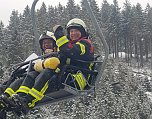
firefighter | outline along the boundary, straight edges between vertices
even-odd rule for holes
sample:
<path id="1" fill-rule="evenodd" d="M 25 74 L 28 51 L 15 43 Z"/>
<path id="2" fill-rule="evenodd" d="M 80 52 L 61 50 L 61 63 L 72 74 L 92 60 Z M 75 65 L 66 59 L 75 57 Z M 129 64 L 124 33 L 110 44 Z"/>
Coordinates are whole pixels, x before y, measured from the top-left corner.
<path id="1" fill-rule="evenodd" d="M 42 71 L 36 70 L 34 70 L 34 67 L 33 70 L 29 72 L 26 76 L 27 77 L 24 77 L 20 79 L 16 80 L 5 90 L 3 95 L 0 97 L 2 102 L 3 101 L 4 101 L 3 103 L 7 102 L 9 103 L 11 101 L 9 97 L 13 96 L 12 95 L 17 93 L 18 94 L 21 96 L 25 96 L 23 95 L 28 94 L 28 92 L 33 86 L 36 78 L 40 73 Z M 56 43 L 56 39 L 54 35 L 54 33 L 47 31 L 46 32 L 42 34 L 39 38 L 39 42 L 42 53 L 43 54 L 41 55 L 46 54 L 53 52 L 56 52 L 57 48 Z M 41 64 L 43 60 L 39 60 L 38 62 L 40 63 L 41 61 Z M 38 68 L 37 65 L 33 65 L 35 66 L 35 69 Z M 6 106 L 4 105 L 2 104 L 2 106 Z M 13 104 L 12 102 L 11 104 Z"/>
<path id="2" fill-rule="evenodd" d="M 27 95 L 24 97 L 22 97 L 18 95 L 13 95 L 14 100 L 17 100 L 21 106 L 20 105 L 20 110 L 24 113 L 28 112 L 29 108 L 33 108 L 38 101 L 42 100 L 45 94 L 48 89 L 50 80 L 52 76 L 57 75 L 59 75 L 62 70 L 64 65 L 66 64 L 70 64 L 78 67 L 90 69 L 92 64 L 88 63 L 86 64 L 79 61 L 77 60 L 92 61 L 93 61 L 94 57 L 94 47 L 93 47 L 91 42 L 88 38 L 88 34 L 87 29 L 85 24 L 81 19 L 75 18 L 68 22 L 66 29 L 67 29 L 67 36 L 64 35 L 63 27 L 59 25 L 54 26 L 53 28 L 54 34 L 56 38 L 56 44 L 58 48 L 57 49 L 59 53 L 59 57 L 53 57 L 45 59 L 42 63 L 36 63 L 34 67 L 36 71 L 41 71 L 41 73 L 36 77 L 36 81 L 33 87 L 29 90 Z M 75 79 L 73 83 L 72 81 L 73 86 L 78 89 L 83 90 L 87 84 L 86 85 L 86 80 L 88 77 L 88 75 L 84 73 L 86 72 L 80 71 L 74 73 L 73 76 Z M 66 75 L 66 70 L 65 73 Z"/>

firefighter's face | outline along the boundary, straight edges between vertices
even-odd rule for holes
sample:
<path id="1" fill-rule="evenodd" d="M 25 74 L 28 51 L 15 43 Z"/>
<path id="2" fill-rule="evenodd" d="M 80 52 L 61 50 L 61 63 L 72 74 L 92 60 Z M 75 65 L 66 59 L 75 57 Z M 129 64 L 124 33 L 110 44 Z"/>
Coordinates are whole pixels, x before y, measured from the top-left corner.
<path id="1" fill-rule="evenodd" d="M 42 42 L 42 47 L 44 50 L 49 49 L 53 49 L 53 41 L 49 39 L 44 39 Z"/>
<path id="2" fill-rule="evenodd" d="M 72 41 L 77 40 L 81 38 L 81 32 L 77 29 L 71 29 L 70 32 L 70 38 Z"/>

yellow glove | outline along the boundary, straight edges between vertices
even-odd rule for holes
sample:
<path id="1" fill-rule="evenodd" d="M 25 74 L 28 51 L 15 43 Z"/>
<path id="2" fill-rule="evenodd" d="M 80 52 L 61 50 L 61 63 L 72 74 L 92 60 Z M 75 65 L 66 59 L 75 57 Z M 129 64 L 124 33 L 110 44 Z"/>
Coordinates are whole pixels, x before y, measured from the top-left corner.
<path id="1" fill-rule="evenodd" d="M 43 61 L 41 60 L 37 60 L 39 61 L 35 62 L 34 67 L 35 71 L 41 72 L 43 70 L 43 66 L 42 65 Z"/>
<path id="2" fill-rule="evenodd" d="M 47 58 L 44 62 L 44 66 L 45 68 L 56 69 L 59 64 L 60 64 L 60 60 L 56 57 L 50 57 L 52 58 Z"/>

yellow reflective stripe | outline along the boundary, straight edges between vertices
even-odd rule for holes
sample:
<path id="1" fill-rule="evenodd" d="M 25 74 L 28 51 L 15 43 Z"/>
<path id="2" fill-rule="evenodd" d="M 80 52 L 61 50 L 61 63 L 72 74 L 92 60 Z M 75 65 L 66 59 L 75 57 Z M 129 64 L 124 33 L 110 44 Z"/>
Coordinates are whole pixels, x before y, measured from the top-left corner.
<path id="1" fill-rule="evenodd" d="M 37 90 L 33 88 L 30 90 L 29 94 L 36 98 L 37 99 L 32 100 L 32 102 L 30 103 L 28 103 L 29 108 L 30 107 L 34 107 L 36 102 L 42 99 L 44 96 L 43 94 L 45 93 L 48 87 L 48 80 L 40 92 Z"/>
<path id="2" fill-rule="evenodd" d="M 48 87 L 48 80 L 40 92 L 42 95 L 44 94 Z"/>
<path id="3" fill-rule="evenodd" d="M 28 94 L 30 90 L 30 88 L 26 86 L 20 86 L 20 87 L 16 92 L 16 93 L 20 92 Z"/>
<path id="4" fill-rule="evenodd" d="M 57 52 L 61 51 L 60 50 L 58 46 L 57 48 Z"/>
<path id="5" fill-rule="evenodd" d="M 55 71 L 56 73 L 60 72 L 60 69 L 58 68 L 57 67 Z"/>
<path id="6" fill-rule="evenodd" d="M 15 92 L 13 89 L 9 88 L 7 88 L 4 92 L 10 95 L 11 96 L 16 93 Z"/>
<path id="7" fill-rule="evenodd" d="M 41 94 L 42 93 L 37 90 L 33 88 L 29 91 L 29 94 L 36 98 L 37 100 L 41 100 L 44 96 L 45 95 Z"/>
<path id="8" fill-rule="evenodd" d="M 89 68 L 91 71 L 94 64 L 93 61 L 92 63 L 90 63 Z"/>
<path id="9" fill-rule="evenodd" d="M 72 59 L 68 58 L 67 57 L 66 64 L 70 64 L 71 60 Z"/>
<path id="10" fill-rule="evenodd" d="M 30 107 L 34 107 L 36 102 L 42 99 L 44 96 L 43 94 L 45 93 L 48 87 L 48 82 L 50 81 L 47 81 L 44 86 L 40 92 L 34 88 L 32 88 L 29 92 L 29 94 L 36 98 L 37 99 L 32 100 L 32 102 L 30 103 L 28 103 L 29 108 Z"/>
<path id="11" fill-rule="evenodd" d="M 89 68 L 91 71 L 94 64 L 93 61 L 92 63 L 90 63 Z M 89 74 L 87 79 L 88 81 L 91 75 Z"/>
<path id="12" fill-rule="evenodd" d="M 60 38 L 56 41 L 56 45 L 59 47 L 61 47 L 61 46 L 69 41 L 66 36 L 64 36 Z"/>
<path id="13" fill-rule="evenodd" d="M 86 85 L 86 80 L 82 73 L 81 72 L 77 72 L 79 73 L 72 75 L 76 78 L 75 79 L 80 87 L 81 90 L 83 90 Z"/>
<path id="14" fill-rule="evenodd" d="M 79 42 L 75 43 L 79 45 L 81 50 L 81 54 L 79 55 L 81 55 L 85 54 L 86 50 L 85 52 L 85 46 L 81 43 Z"/>
<path id="15" fill-rule="evenodd" d="M 30 107 L 34 107 L 36 102 L 39 100 L 35 99 L 31 101 L 33 102 L 32 103 L 28 103 L 29 108 Z"/>

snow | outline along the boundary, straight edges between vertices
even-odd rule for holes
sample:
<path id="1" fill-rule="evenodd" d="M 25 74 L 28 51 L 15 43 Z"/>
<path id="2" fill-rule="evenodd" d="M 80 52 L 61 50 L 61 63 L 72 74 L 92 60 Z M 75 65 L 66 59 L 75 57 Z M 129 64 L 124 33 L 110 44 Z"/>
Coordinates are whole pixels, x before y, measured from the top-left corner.
<path id="1" fill-rule="evenodd" d="M 150 100 L 152 104 L 152 92 L 145 92 L 145 93 Z"/>
<path id="2" fill-rule="evenodd" d="M 128 54 L 124 52 L 118 52 L 118 56 L 122 58 L 124 58 L 129 55 L 130 54 Z M 114 56 L 115 58 L 115 54 L 109 54 L 109 57 L 113 57 Z M 134 53 L 133 55 L 132 53 L 132 57 L 135 57 Z"/>

